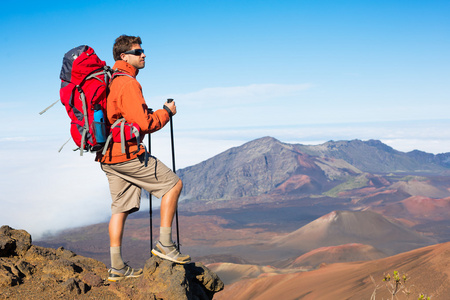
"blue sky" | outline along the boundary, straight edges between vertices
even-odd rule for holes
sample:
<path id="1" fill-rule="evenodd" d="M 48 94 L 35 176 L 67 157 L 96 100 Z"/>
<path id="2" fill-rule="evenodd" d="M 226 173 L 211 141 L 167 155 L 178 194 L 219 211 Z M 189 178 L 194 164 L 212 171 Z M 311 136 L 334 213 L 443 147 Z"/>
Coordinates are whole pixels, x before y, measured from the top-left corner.
<path id="1" fill-rule="evenodd" d="M 433 153 L 450 152 L 449 112 L 450 106 L 450 1 L 255 1 L 125 1 L 81 1 L 74 3 L 55 1 L 10 1 L 2 5 L 0 16 L 0 52 L 3 70 L 0 74 L 0 108 L 5 126 L 0 129 L 2 204 L 0 223 L 28 230 L 38 237 L 44 232 L 103 221 L 109 217 L 109 196 L 106 178 L 90 155 L 80 157 L 71 151 L 70 142 L 61 153 L 56 152 L 69 136 L 67 116 L 62 105 L 57 105 L 41 116 L 37 113 L 59 98 L 59 75 L 63 54 L 72 48 L 84 44 L 90 45 L 104 61 L 112 66 L 112 46 L 115 38 L 121 34 L 140 35 L 147 55 L 147 64 L 138 77 L 150 108 L 160 108 L 168 97 L 174 98 L 179 109 L 174 121 L 177 169 L 203 161 L 229 148 L 268 134 L 286 143 L 318 144 L 329 140 L 378 139 L 400 151 L 422 150 Z M 170 165 L 170 143 L 168 127 L 153 136 L 154 154 Z"/>

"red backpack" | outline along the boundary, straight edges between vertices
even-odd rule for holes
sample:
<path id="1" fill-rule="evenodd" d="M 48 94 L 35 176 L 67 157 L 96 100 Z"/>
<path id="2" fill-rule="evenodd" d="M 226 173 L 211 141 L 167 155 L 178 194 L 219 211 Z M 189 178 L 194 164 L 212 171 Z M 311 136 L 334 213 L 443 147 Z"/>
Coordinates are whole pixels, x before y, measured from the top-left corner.
<path id="1" fill-rule="evenodd" d="M 98 114 L 106 116 L 106 101 L 109 82 L 112 76 L 112 70 L 99 58 L 91 47 L 84 45 L 72 49 L 65 54 L 60 75 L 61 80 L 60 99 L 66 110 L 71 120 L 70 132 L 73 140 L 80 149 L 82 155 L 83 151 L 87 151 L 96 152 L 103 149 L 105 142 L 103 137 L 110 133 L 106 132 L 107 124 L 104 118 L 94 119 L 94 114 Z"/>
<path id="2" fill-rule="evenodd" d="M 125 141 L 135 138 L 138 145 L 143 145 L 140 136 L 140 130 L 138 125 L 133 123 L 128 123 L 124 118 L 120 119 L 111 126 L 106 117 L 106 107 L 107 97 L 109 90 L 109 84 L 115 76 L 132 76 L 125 73 L 115 72 L 100 59 L 92 48 L 86 45 L 83 45 L 72 49 L 64 55 L 62 67 L 60 75 L 61 82 L 60 95 L 60 101 L 64 105 L 71 120 L 70 131 L 73 140 L 80 151 L 81 156 L 84 151 L 93 152 L 98 152 L 102 150 L 104 155 L 111 140 L 115 142 L 121 142 L 122 146 L 122 152 L 125 152 Z M 42 115 L 48 108 L 41 112 Z"/>

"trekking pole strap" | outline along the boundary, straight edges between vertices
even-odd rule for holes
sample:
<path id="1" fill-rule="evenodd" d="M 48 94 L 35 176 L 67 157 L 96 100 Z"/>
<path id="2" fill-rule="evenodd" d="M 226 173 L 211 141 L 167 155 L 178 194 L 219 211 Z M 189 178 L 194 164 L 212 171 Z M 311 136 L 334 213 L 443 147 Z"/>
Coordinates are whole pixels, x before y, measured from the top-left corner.
<path id="1" fill-rule="evenodd" d="M 170 109 L 170 108 L 165 105 L 163 105 L 163 109 L 165 109 L 168 113 L 171 118 L 173 115 L 173 113 Z"/>

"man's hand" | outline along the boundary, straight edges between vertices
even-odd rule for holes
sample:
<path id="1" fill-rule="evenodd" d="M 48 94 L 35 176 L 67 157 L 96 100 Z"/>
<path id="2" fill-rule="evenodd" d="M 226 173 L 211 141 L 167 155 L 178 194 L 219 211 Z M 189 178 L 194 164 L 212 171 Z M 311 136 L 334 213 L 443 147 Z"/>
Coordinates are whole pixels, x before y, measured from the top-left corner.
<path id="1" fill-rule="evenodd" d="M 167 102 L 163 105 L 165 106 L 170 109 L 170 110 L 172 113 L 172 115 L 175 115 L 177 111 L 176 108 L 175 101 L 170 101 L 172 102 Z"/>

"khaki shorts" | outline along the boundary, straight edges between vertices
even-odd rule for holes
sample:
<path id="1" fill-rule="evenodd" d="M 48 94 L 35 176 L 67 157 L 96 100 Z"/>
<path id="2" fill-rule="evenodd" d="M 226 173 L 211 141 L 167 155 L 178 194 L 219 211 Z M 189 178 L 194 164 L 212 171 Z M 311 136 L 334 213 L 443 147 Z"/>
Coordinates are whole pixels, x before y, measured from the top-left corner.
<path id="1" fill-rule="evenodd" d="M 111 209 L 113 214 L 125 212 L 134 212 L 139 210 L 140 204 L 141 188 L 145 189 L 153 195 L 158 198 L 162 197 L 175 186 L 179 179 L 177 175 L 155 157 L 150 156 L 146 168 L 144 164 L 144 160 L 141 157 L 125 162 L 114 164 L 107 164 L 101 163 L 101 168 L 106 174 L 109 182 L 112 201 Z"/>

